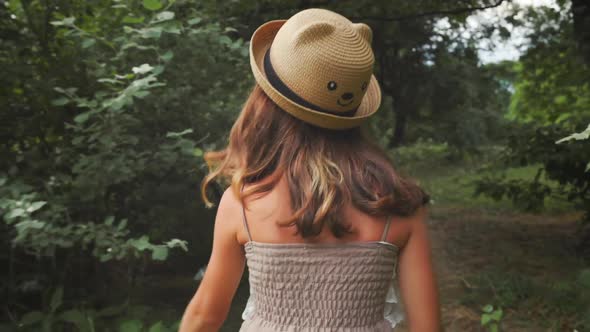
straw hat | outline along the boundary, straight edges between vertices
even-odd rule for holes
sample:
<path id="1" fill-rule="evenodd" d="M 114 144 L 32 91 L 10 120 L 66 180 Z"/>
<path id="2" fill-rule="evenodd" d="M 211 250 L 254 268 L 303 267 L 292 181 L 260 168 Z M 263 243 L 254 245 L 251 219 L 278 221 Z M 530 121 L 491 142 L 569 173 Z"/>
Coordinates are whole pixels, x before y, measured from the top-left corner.
<path id="1" fill-rule="evenodd" d="M 378 110 L 381 102 L 381 93 L 379 85 L 373 73 L 374 55 L 371 47 L 372 35 L 371 27 L 363 23 L 353 23 L 342 15 L 325 9 L 313 8 L 298 12 L 287 20 L 275 20 L 264 23 L 253 33 L 250 43 L 250 62 L 256 81 L 265 92 L 280 108 L 301 120 L 320 127 L 331 129 L 346 129 L 358 126 Z"/>

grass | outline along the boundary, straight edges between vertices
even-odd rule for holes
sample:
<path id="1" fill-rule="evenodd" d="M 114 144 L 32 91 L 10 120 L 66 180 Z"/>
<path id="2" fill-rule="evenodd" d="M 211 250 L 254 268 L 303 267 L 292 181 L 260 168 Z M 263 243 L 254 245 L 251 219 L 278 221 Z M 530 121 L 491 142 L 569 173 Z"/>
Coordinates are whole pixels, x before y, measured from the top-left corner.
<path id="1" fill-rule="evenodd" d="M 415 178 L 431 196 L 433 205 L 454 206 L 502 211 L 513 211 L 518 208 L 508 199 L 496 200 L 484 195 L 474 196 L 476 186 L 475 181 L 479 180 L 486 176 L 496 176 L 503 174 L 506 179 L 520 179 L 528 181 L 532 181 L 541 165 L 534 165 L 523 167 L 513 167 L 505 168 L 492 162 L 480 164 L 475 161 L 450 164 L 431 163 L 437 166 L 428 168 L 423 166 L 414 168 L 406 166 L 403 172 Z M 554 193 L 545 199 L 543 208 L 540 212 L 547 214 L 557 214 L 575 210 L 575 205 L 567 200 L 565 196 L 556 193 L 559 186 L 557 182 L 542 178 L 541 182 L 548 185 Z"/>
<path id="2" fill-rule="evenodd" d="M 534 320 L 538 326 L 551 330 L 558 326 L 562 328 L 566 326 L 573 327 L 587 326 L 590 322 L 587 318 L 588 310 L 590 303 L 590 289 L 575 276 L 564 276 L 560 279 L 552 279 L 516 272 L 508 272 L 491 268 L 466 278 L 470 288 L 460 299 L 461 303 L 467 306 L 476 307 L 486 303 L 492 303 L 510 313 L 512 319 L 511 324 L 523 327 L 530 327 L 529 321 Z"/>

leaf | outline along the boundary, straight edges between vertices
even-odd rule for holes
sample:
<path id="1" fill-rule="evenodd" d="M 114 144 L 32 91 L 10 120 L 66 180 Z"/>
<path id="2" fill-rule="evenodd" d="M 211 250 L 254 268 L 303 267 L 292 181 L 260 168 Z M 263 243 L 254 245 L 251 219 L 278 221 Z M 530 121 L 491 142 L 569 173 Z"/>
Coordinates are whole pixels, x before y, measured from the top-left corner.
<path id="1" fill-rule="evenodd" d="M 74 21 L 77 19 L 74 17 L 67 17 L 62 20 L 63 25 L 67 26 L 71 26 L 74 25 Z"/>
<path id="2" fill-rule="evenodd" d="M 181 240 L 176 238 L 166 242 L 166 245 L 170 248 L 181 247 L 184 251 L 188 251 L 187 245 L 187 241 Z"/>
<path id="3" fill-rule="evenodd" d="M 490 323 L 491 319 L 490 315 L 488 314 L 483 314 L 481 317 L 481 326 L 485 326 Z"/>
<path id="4" fill-rule="evenodd" d="M 80 114 L 75 117 L 74 120 L 77 123 L 83 123 L 87 121 L 89 117 L 90 113 L 89 111 Z"/>
<path id="5" fill-rule="evenodd" d="M 140 91 L 136 92 L 132 95 L 134 96 L 141 99 L 142 98 L 143 98 L 149 95 L 150 93 L 150 91 Z"/>
<path id="6" fill-rule="evenodd" d="M 142 50 L 146 50 L 151 48 L 152 47 L 140 45 L 134 42 L 130 42 L 122 45 L 121 50 L 125 50 L 129 48 L 136 48 Z"/>
<path id="7" fill-rule="evenodd" d="M 499 322 L 501 320 L 503 312 L 502 309 L 499 309 L 490 314 L 490 318 L 495 321 Z"/>
<path id="8" fill-rule="evenodd" d="M 121 304 L 114 306 L 110 306 L 103 309 L 97 312 L 96 316 L 98 317 L 113 316 L 118 315 L 122 313 L 126 310 L 128 306 L 128 302 L 126 301 Z"/>
<path id="9" fill-rule="evenodd" d="M 10 9 L 11 13 L 17 16 L 23 11 L 20 0 L 9 0 L 8 3 L 9 11 Z"/>
<path id="10" fill-rule="evenodd" d="M 131 319 L 133 320 L 127 320 L 121 323 L 119 327 L 119 331 L 122 332 L 141 332 L 141 330 L 143 326 L 142 322 L 136 319 Z"/>
<path id="11" fill-rule="evenodd" d="M 161 9 L 163 5 L 159 0 L 143 0 L 143 7 L 151 11 L 155 11 Z"/>
<path id="12" fill-rule="evenodd" d="M 158 321 L 149 328 L 148 332 L 161 332 L 168 331 L 168 330 L 164 325 L 162 321 Z"/>
<path id="13" fill-rule="evenodd" d="M 158 13 L 152 21 L 151 23 L 158 23 L 170 20 L 174 18 L 175 16 L 175 14 L 173 12 L 169 11 L 164 11 L 159 13 Z"/>
<path id="14" fill-rule="evenodd" d="M 157 260 L 162 260 L 160 261 L 166 260 L 166 259 L 168 255 L 168 249 L 166 246 L 162 245 L 157 245 L 159 246 L 154 246 L 152 254 L 152 259 Z"/>
<path id="15" fill-rule="evenodd" d="M 110 215 L 105 218 L 104 223 L 109 226 L 111 226 L 112 225 L 115 218 L 114 216 Z"/>
<path id="16" fill-rule="evenodd" d="M 6 219 L 12 219 L 14 218 L 23 216 L 25 214 L 25 210 L 21 208 L 17 208 L 9 211 L 5 216 Z"/>
<path id="17" fill-rule="evenodd" d="M 26 231 L 30 229 L 40 229 L 44 227 L 46 223 L 36 220 L 25 220 L 16 224 L 15 227 L 16 228 L 18 232 L 22 232 Z"/>
<path id="18" fill-rule="evenodd" d="M 137 250 L 142 251 L 152 246 L 151 245 L 149 242 L 149 238 L 146 234 L 138 239 L 135 239 L 131 240 L 131 245 L 137 249 Z"/>
<path id="19" fill-rule="evenodd" d="M 65 105 L 70 102 L 70 99 L 64 97 L 60 97 L 60 98 L 52 100 L 51 103 L 54 106 L 61 106 Z"/>
<path id="20" fill-rule="evenodd" d="M 51 298 L 50 304 L 50 308 L 51 312 L 54 312 L 61 306 L 63 297 L 63 287 L 59 286 L 54 292 Z"/>
<path id="21" fill-rule="evenodd" d="M 483 311 L 487 313 L 491 313 L 493 310 L 493 306 L 490 304 L 488 304 L 482 308 Z"/>
<path id="22" fill-rule="evenodd" d="M 171 50 L 168 50 L 167 52 L 160 56 L 160 57 L 163 61 L 167 62 L 173 58 L 174 54 Z"/>
<path id="23" fill-rule="evenodd" d="M 181 30 L 176 26 L 170 25 L 168 25 L 163 27 L 163 31 L 168 32 L 166 33 L 179 34 L 181 33 Z"/>
<path id="24" fill-rule="evenodd" d="M 38 311 L 33 311 L 25 314 L 21 319 L 19 323 L 23 325 L 31 325 L 40 322 L 43 318 L 44 316 L 42 312 Z"/>
<path id="25" fill-rule="evenodd" d="M 198 17 L 191 19 L 187 21 L 187 24 L 190 26 L 200 23 L 202 20 L 202 18 Z"/>
<path id="26" fill-rule="evenodd" d="M 230 45 L 232 44 L 232 39 L 229 37 L 224 35 L 220 37 L 219 36 L 219 41 L 221 44 Z"/>
<path id="27" fill-rule="evenodd" d="M 556 144 L 559 144 L 566 141 L 573 140 L 585 140 L 589 138 L 590 138 L 590 123 L 587 128 L 583 131 L 579 133 L 575 133 L 571 135 L 556 141 Z"/>
<path id="28" fill-rule="evenodd" d="M 95 44 L 96 42 L 96 40 L 92 38 L 87 38 L 83 40 L 82 45 L 81 43 L 82 48 L 88 48 Z"/>
<path id="29" fill-rule="evenodd" d="M 39 209 L 44 206 L 44 205 L 48 203 L 45 201 L 36 201 L 38 202 L 33 202 L 27 209 L 26 211 L 30 213 L 31 213 Z"/>
<path id="30" fill-rule="evenodd" d="M 125 23 L 133 24 L 142 23 L 145 19 L 145 17 L 143 16 L 139 17 L 127 16 L 123 18 L 122 22 Z"/>
<path id="31" fill-rule="evenodd" d="M 195 143 L 191 140 L 185 139 L 181 139 L 181 140 L 177 142 L 177 145 L 181 150 L 184 153 L 192 156 L 194 151 L 195 145 Z"/>
<path id="32" fill-rule="evenodd" d="M 144 64 L 143 64 L 138 67 L 133 67 L 132 70 L 135 74 L 144 74 L 148 72 L 152 71 L 153 67 L 146 63 Z"/>
<path id="33" fill-rule="evenodd" d="M 98 79 L 97 82 L 102 83 L 121 84 L 122 84 L 122 82 L 114 79 L 106 78 L 100 78 L 102 79 Z"/>
<path id="34" fill-rule="evenodd" d="M 162 29 L 161 27 L 149 27 L 151 28 L 147 28 L 139 30 L 139 34 L 140 33 L 142 38 L 152 38 L 157 39 L 161 37 Z"/>
<path id="35" fill-rule="evenodd" d="M 154 75 L 159 75 L 162 71 L 163 73 L 164 67 L 165 66 L 160 65 L 156 66 L 155 66 L 152 72 L 153 72 Z M 156 85 L 151 85 L 154 86 Z"/>
<path id="36" fill-rule="evenodd" d="M 59 21 L 53 21 L 49 23 L 53 25 L 56 26 L 73 26 L 74 20 L 75 22 L 75 17 L 67 17 Z"/>
<path id="37" fill-rule="evenodd" d="M 64 312 L 60 315 L 60 319 L 66 322 L 74 324 L 79 330 L 83 330 L 83 329 L 85 325 L 85 316 L 81 311 L 76 309 L 71 309 L 73 310 L 68 310 Z"/>
<path id="38" fill-rule="evenodd" d="M 203 156 L 203 150 L 199 148 L 195 148 L 194 150 L 194 154 L 196 157 L 200 157 Z"/>
<path id="39" fill-rule="evenodd" d="M 119 231 L 123 230 L 126 226 L 127 222 L 127 219 L 122 219 L 117 227 L 118 232 Z"/>
<path id="40" fill-rule="evenodd" d="M 190 128 L 188 128 L 181 132 L 168 132 L 166 135 L 166 137 L 173 137 L 175 138 L 180 137 L 193 132 L 194 131 Z"/>

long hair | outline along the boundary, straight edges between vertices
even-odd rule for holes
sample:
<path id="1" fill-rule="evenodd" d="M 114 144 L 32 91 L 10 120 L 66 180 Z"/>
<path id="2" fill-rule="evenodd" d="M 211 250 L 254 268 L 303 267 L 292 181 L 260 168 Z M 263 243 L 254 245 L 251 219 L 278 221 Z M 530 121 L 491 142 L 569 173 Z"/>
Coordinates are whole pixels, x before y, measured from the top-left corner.
<path id="1" fill-rule="evenodd" d="M 367 214 L 375 216 L 395 215 L 400 216 L 411 216 L 419 207 L 429 202 L 429 196 L 415 183 L 398 175 L 386 153 L 366 136 L 359 127 L 347 130 L 328 130 L 310 125 L 281 110 L 256 83 L 230 133 L 228 146 L 221 151 L 207 152 L 204 156 L 210 171 L 201 184 L 201 193 L 206 204 L 214 206 L 207 196 L 207 187 L 217 178 L 227 181 L 244 205 L 247 196 L 269 193 L 284 175 L 288 184 L 293 214 L 285 220 L 279 220 L 277 224 L 285 226 L 296 225 L 297 233 L 304 237 L 311 237 L 319 234 L 324 226 L 328 226 L 335 236 L 340 237 L 351 230 L 342 221 L 342 209 L 348 202 Z M 252 184 L 247 189 L 241 192 L 242 184 Z"/>

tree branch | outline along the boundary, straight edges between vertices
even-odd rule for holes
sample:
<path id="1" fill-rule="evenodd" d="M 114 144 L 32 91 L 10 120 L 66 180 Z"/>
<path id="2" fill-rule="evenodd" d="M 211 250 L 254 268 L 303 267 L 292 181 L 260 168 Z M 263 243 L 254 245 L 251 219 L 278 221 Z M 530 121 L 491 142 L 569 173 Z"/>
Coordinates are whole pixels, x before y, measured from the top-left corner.
<path id="1" fill-rule="evenodd" d="M 415 19 L 425 17 L 431 16 L 448 15 L 454 15 L 493 8 L 500 6 L 503 2 L 507 1 L 509 2 L 512 0 L 498 0 L 492 4 L 473 7 L 465 7 L 446 10 L 430 11 L 408 15 L 390 17 L 374 16 L 350 17 L 351 20 L 370 20 L 391 22 L 394 21 L 402 21 Z"/>

